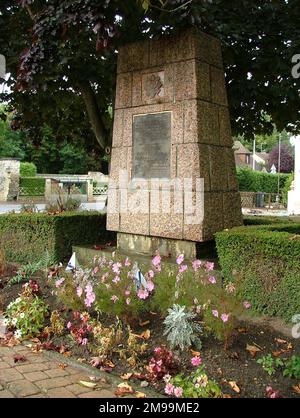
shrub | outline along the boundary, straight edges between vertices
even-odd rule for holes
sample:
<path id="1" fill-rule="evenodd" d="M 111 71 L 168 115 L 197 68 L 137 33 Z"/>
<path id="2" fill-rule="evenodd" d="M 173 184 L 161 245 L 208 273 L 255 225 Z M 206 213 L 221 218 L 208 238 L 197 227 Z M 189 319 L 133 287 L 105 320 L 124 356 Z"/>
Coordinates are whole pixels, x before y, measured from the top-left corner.
<path id="1" fill-rule="evenodd" d="M 192 344 L 196 344 L 198 349 L 201 349 L 201 342 L 198 335 L 202 332 L 201 326 L 193 321 L 197 315 L 191 312 L 186 312 L 186 307 L 178 305 L 173 305 L 173 307 L 168 310 L 168 315 L 165 320 L 164 323 L 165 328 L 164 335 L 167 335 L 167 339 L 170 343 L 171 348 L 175 348 L 178 347 L 182 350 L 189 348 Z"/>
<path id="2" fill-rule="evenodd" d="M 48 312 L 48 307 L 42 299 L 35 295 L 33 291 L 28 291 L 29 287 L 27 286 L 17 299 L 9 304 L 5 312 L 6 324 L 9 328 L 15 329 L 15 337 L 19 339 L 30 336 L 38 335 L 41 330 L 43 329 L 46 316 Z"/>
<path id="3" fill-rule="evenodd" d="M 65 212 L 66 213 L 55 215 L 51 215 L 44 213 L 32 213 L 8 214 L 0 215 L 0 248 L 2 248 L 8 261 L 24 263 L 37 261 L 48 251 L 50 257 L 55 260 L 59 261 L 63 261 L 70 257 L 73 245 L 85 245 L 105 242 L 114 238 L 115 234 L 106 231 L 106 216 L 95 212 L 81 212 L 77 213 Z"/>
<path id="4" fill-rule="evenodd" d="M 172 395 L 179 398 L 218 398 L 222 396 L 221 389 L 215 381 L 209 379 L 205 371 L 204 366 L 200 366 L 198 369 L 187 376 L 180 374 L 171 379 L 167 384 L 165 388 L 165 393 Z"/>
<path id="5" fill-rule="evenodd" d="M 224 231 L 216 234 L 217 251 L 224 276 L 227 281 L 239 281 L 241 297 L 250 301 L 253 309 L 260 313 L 282 317 L 289 322 L 294 315 L 300 312 L 300 272 L 299 268 L 300 248 L 300 224 L 292 223 L 241 227 L 235 228 L 229 231 Z"/>
<path id="6" fill-rule="evenodd" d="M 293 355 L 290 359 L 286 361 L 285 366 L 285 368 L 282 375 L 292 378 L 300 379 L 300 357 L 295 355 Z"/>
<path id="7" fill-rule="evenodd" d="M 37 168 L 34 163 L 25 162 L 21 162 L 20 165 L 20 176 L 23 177 L 35 177 L 37 174 Z"/>
<path id="8" fill-rule="evenodd" d="M 255 192 L 273 193 L 278 194 L 278 174 L 274 174 L 255 171 L 248 168 L 237 168 L 237 177 L 240 191 Z M 283 190 L 286 182 L 289 176 L 286 174 L 280 174 L 280 190 Z"/>

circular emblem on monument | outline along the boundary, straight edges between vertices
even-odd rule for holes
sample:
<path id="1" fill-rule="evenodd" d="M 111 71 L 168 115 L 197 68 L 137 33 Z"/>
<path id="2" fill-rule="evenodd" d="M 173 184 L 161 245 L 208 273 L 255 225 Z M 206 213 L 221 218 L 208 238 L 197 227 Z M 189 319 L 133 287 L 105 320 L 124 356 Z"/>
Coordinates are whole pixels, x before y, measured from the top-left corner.
<path id="1" fill-rule="evenodd" d="M 159 96 L 162 90 L 163 84 L 163 83 L 159 74 L 152 74 L 148 76 L 147 77 L 144 84 L 144 91 L 146 96 L 153 99 L 157 96 Z"/>

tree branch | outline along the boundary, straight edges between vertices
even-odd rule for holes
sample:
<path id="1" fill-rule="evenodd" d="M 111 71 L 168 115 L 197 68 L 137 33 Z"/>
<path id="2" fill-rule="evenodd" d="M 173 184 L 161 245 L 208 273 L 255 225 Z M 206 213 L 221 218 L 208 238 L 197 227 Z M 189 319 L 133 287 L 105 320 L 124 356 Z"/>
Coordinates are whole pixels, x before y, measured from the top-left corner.
<path id="1" fill-rule="evenodd" d="M 77 83 L 77 87 L 82 97 L 85 104 L 87 113 L 94 133 L 99 144 L 104 151 L 106 144 L 106 131 L 105 127 L 101 118 L 100 111 L 96 99 L 95 94 L 89 82 L 85 83 Z"/>

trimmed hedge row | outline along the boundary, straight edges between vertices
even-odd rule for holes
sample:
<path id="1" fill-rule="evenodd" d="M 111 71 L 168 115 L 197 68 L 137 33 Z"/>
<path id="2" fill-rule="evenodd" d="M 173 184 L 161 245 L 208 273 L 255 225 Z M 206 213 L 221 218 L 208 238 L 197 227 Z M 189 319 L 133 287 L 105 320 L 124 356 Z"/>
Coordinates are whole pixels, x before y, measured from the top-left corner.
<path id="1" fill-rule="evenodd" d="M 23 177 L 35 177 L 37 174 L 37 168 L 34 163 L 25 162 L 21 162 L 20 165 L 20 176 Z"/>
<path id="2" fill-rule="evenodd" d="M 48 251 L 50 256 L 57 261 L 64 261 L 71 256 L 72 249 L 72 245 L 93 245 L 98 243 L 102 243 L 115 238 L 115 234 L 106 230 L 106 216 L 97 212 L 67 212 L 62 214 L 52 215 L 44 213 L 32 214 L 25 213 L 0 215 L 0 246 L 4 252 L 8 261 L 24 263 L 38 260 Z"/>
<path id="3" fill-rule="evenodd" d="M 20 178 L 20 182 L 19 184 L 20 188 L 24 188 L 25 195 L 36 196 L 43 196 L 45 193 L 45 180 L 44 178 L 34 177 L 22 177 Z"/>
<path id="4" fill-rule="evenodd" d="M 285 216 L 281 217 L 271 216 L 245 216 L 244 219 L 244 225 L 267 225 L 289 223 L 293 223 L 295 222 L 292 217 Z"/>
<path id="5" fill-rule="evenodd" d="M 294 223 L 285 223 L 280 224 L 240 227 L 225 231 L 216 234 L 216 245 L 220 263 L 226 281 L 238 281 L 243 298 L 250 301 L 254 310 L 261 313 L 282 318 L 290 322 L 293 316 L 300 313 L 300 224 Z"/>
<path id="6" fill-rule="evenodd" d="M 237 177 L 240 191 L 253 192 L 278 193 L 278 174 L 274 174 L 255 171 L 248 168 L 237 168 Z M 283 190 L 287 181 L 289 177 L 289 174 L 280 174 L 280 190 Z"/>

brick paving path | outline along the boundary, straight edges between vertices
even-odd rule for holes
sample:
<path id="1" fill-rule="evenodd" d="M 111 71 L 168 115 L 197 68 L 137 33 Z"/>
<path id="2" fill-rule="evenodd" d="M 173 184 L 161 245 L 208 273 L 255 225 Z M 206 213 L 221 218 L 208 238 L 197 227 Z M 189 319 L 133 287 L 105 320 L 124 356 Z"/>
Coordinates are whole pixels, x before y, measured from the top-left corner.
<path id="1" fill-rule="evenodd" d="M 45 352 L 39 353 L 34 353 L 27 347 L 20 345 L 19 346 L 11 347 L 0 346 L 0 398 L 62 398 L 111 398 L 115 397 L 114 392 L 120 382 L 97 371 L 94 372 L 75 362 L 66 361 L 65 356 L 52 356 Z M 82 386 L 79 381 L 86 381 L 90 382 L 89 376 L 97 376 L 97 386 L 93 389 Z M 14 355 L 21 355 L 25 357 L 26 361 L 18 362 L 14 362 Z"/>

